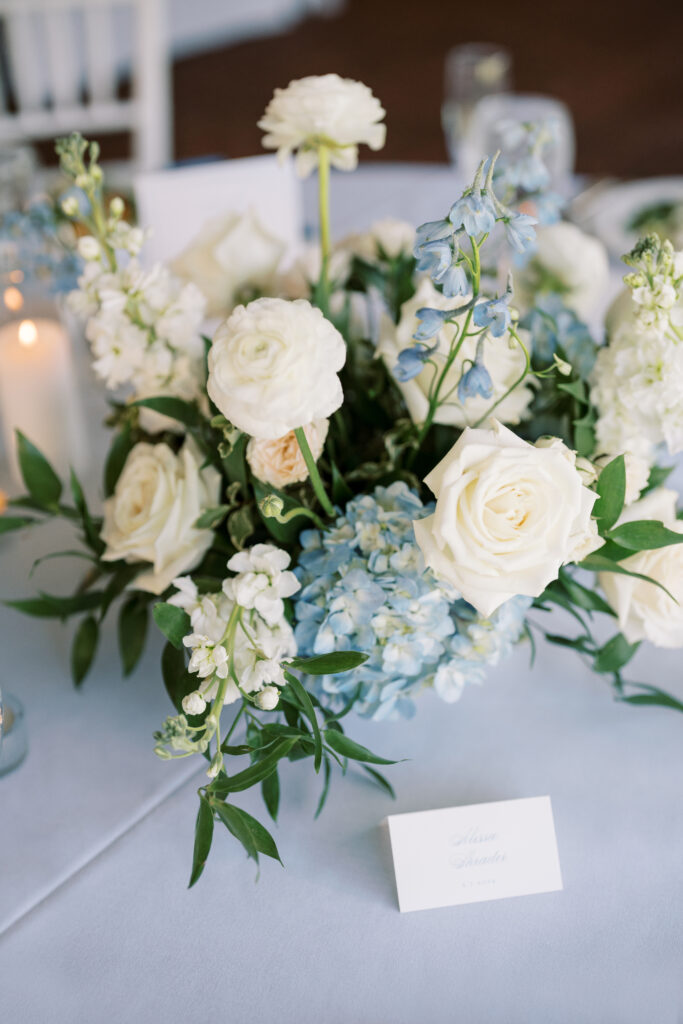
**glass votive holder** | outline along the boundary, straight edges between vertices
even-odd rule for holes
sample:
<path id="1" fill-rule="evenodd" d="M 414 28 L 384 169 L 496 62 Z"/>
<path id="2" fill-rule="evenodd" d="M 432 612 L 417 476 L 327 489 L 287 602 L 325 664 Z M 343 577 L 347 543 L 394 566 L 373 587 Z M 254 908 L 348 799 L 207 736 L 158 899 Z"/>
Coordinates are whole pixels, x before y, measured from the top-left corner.
<path id="1" fill-rule="evenodd" d="M 8 693 L 0 692 L 0 776 L 7 774 L 19 766 L 27 754 L 28 744 L 23 706 L 16 696 Z"/>
<path id="2" fill-rule="evenodd" d="M 448 52 L 445 65 L 444 102 L 442 108 L 442 124 L 449 156 L 453 164 L 459 164 L 461 146 L 469 131 L 471 117 L 476 104 L 486 96 L 509 92 L 511 85 L 512 58 L 509 51 L 499 45 L 490 43 L 469 43 L 455 47 Z"/>

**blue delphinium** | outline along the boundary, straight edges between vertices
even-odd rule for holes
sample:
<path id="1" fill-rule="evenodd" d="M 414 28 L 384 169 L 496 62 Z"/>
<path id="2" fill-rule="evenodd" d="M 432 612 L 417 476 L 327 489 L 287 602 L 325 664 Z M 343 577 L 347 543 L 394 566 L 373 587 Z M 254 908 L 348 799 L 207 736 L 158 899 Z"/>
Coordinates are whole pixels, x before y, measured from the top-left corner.
<path id="1" fill-rule="evenodd" d="M 473 318 L 474 324 L 479 327 L 487 327 L 494 337 L 501 337 L 511 325 L 511 312 L 509 306 L 512 292 L 508 289 L 504 294 L 496 298 L 480 302 L 474 307 Z"/>
<path id="2" fill-rule="evenodd" d="M 436 351 L 437 346 L 428 347 L 419 343 L 402 350 L 399 354 L 392 372 L 396 380 L 400 382 L 407 382 L 420 374 L 424 368 L 426 360 Z"/>
<path id="3" fill-rule="evenodd" d="M 412 521 L 432 512 L 406 484 L 400 481 L 350 500 L 329 531 L 305 530 L 301 538 L 303 548 L 296 571 L 303 588 L 294 596 L 298 653 L 304 657 L 347 648 L 366 652 L 369 661 L 352 672 L 319 678 L 318 686 L 338 710 L 358 691 L 355 708 L 360 714 L 377 719 L 414 713 L 414 696 L 431 685 L 444 700 L 456 700 L 465 685 L 483 680 L 486 666 L 496 664 L 520 637 L 530 600 L 521 597 L 505 603 L 490 619 L 483 619 L 445 583 L 439 582 L 425 565 L 414 539 Z"/>

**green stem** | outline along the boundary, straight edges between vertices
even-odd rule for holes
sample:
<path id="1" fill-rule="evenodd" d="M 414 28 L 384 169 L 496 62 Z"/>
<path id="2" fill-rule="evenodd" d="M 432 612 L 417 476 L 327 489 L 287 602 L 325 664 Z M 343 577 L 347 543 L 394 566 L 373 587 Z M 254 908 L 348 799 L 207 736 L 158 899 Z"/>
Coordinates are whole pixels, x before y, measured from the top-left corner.
<path id="1" fill-rule="evenodd" d="M 334 517 L 334 508 L 326 492 L 315 461 L 311 452 L 303 427 L 297 427 L 294 432 L 309 473 L 310 479 L 315 493 L 327 516 L 331 518 Z"/>
<path id="2" fill-rule="evenodd" d="M 319 221 L 322 267 L 321 275 L 326 284 L 330 252 L 330 226 L 329 203 L 330 161 L 329 148 L 322 144 L 318 149 L 319 212 Z"/>
<path id="3" fill-rule="evenodd" d="M 509 332 L 519 345 L 524 353 L 525 359 L 525 367 L 520 375 L 501 397 L 496 400 L 477 421 L 473 424 L 473 428 L 477 428 L 488 419 L 496 408 L 524 381 L 530 370 L 531 361 L 529 352 L 517 333 L 515 329 L 511 327 Z"/>

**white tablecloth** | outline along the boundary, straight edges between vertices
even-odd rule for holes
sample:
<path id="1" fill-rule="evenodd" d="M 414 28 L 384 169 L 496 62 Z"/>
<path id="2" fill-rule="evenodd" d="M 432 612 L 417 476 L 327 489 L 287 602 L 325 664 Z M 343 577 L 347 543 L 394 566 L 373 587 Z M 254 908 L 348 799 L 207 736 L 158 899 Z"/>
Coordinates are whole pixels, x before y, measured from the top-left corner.
<path id="1" fill-rule="evenodd" d="M 0 1020 L 9 1024 L 155 1024 L 217 1019 L 234 1024 L 272 1019 L 301 1024 L 401 1024 L 481 1021 L 490 1024 L 673 1024 L 681 1019 L 683 809 L 681 798 L 683 718 L 674 712 L 621 706 L 572 652 L 542 647 L 533 672 L 522 649 L 452 707 L 427 694 L 413 722 L 353 724 L 353 735 L 384 754 L 411 758 L 388 770 L 399 794 L 395 804 L 358 775 L 334 779 L 328 805 L 317 823 L 312 821 L 320 783 L 307 763 L 286 767 L 281 822 L 275 833 L 287 870 L 267 860 L 258 883 L 239 846 L 218 829 L 208 867 L 195 889 L 186 891 L 200 774 L 189 761 L 161 764 L 152 753 L 151 733 L 169 709 L 159 677 L 157 641 L 132 679 L 121 681 L 110 628 L 93 677 L 75 694 L 68 678 L 68 640 L 59 626 L 1 611 L 2 683 L 23 697 L 32 747 L 23 768 L 0 781 Z M 552 797 L 565 890 L 557 893 L 405 915 L 398 914 L 388 843 L 381 821 L 387 813 L 544 794 Z M 373 168 L 333 182 L 339 203 L 337 231 L 353 229 L 389 212 L 417 221 L 441 216 L 453 197 L 450 171 Z M 3 541 L 1 596 L 28 592 L 25 575 L 34 556 L 54 546 L 55 530 L 37 545 L 34 535 Z M 642 649 L 630 675 L 683 694 L 679 653 Z M 67 593 L 77 568 L 48 562 L 40 584 Z M 241 804 L 265 821 L 258 794 L 245 794 Z"/>

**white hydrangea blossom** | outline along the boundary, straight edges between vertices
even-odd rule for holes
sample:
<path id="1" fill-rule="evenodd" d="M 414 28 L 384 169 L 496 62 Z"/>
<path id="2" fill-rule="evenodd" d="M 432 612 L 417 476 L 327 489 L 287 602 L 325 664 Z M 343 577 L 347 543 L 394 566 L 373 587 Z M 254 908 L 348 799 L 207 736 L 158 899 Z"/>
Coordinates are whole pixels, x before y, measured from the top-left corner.
<path id="1" fill-rule="evenodd" d="M 683 302 L 681 291 L 683 280 L 683 253 L 675 253 L 669 241 L 661 243 L 656 236 L 650 236 L 639 243 L 626 260 L 635 270 L 624 279 L 631 290 L 632 304 L 630 314 L 613 321 L 608 345 L 599 352 L 593 375 L 591 397 L 599 415 L 596 427 L 598 453 L 630 452 L 643 458 L 651 458 L 656 445 L 665 442 L 671 455 L 683 450 Z"/>

